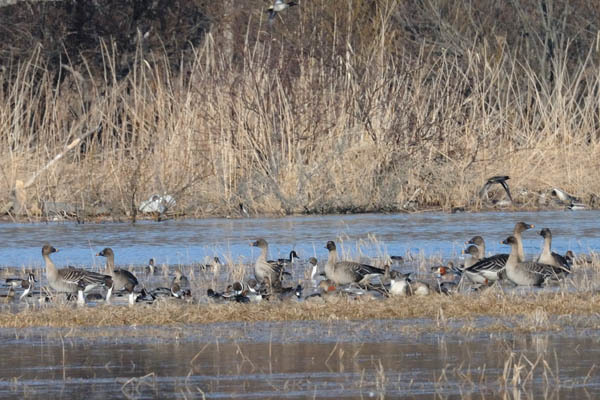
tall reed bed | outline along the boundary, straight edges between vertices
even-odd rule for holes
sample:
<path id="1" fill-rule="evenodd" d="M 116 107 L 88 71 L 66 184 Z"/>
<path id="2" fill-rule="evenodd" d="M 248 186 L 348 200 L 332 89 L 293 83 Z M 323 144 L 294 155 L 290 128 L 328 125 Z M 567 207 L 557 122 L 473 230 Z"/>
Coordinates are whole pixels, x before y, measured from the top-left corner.
<path id="1" fill-rule="evenodd" d="M 406 31 L 420 24 L 404 14 L 409 6 L 401 2 L 381 0 L 371 7 L 364 0 L 337 4 L 310 2 L 283 15 L 270 26 L 259 11 L 217 19 L 201 41 L 174 67 L 170 53 L 148 50 L 143 32 L 138 33 L 136 49 L 124 75 L 120 50 L 108 40 L 99 38 L 99 65 L 81 55 L 79 64 L 63 61 L 58 77 L 38 48 L 24 61 L 16 61 L 0 70 L 0 144 L 6 151 L 0 162 L 0 200 L 8 206 L 21 182 L 32 183 L 21 190 L 26 215 L 42 214 L 44 201 L 70 202 L 81 210 L 135 218 L 140 202 L 155 193 L 172 195 L 178 200 L 174 211 L 189 216 L 236 214 L 241 202 L 250 213 L 275 214 L 449 209 L 459 206 L 481 208 L 477 193 L 488 175 L 509 174 L 518 207 L 536 207 L 546 201 L 542 195 L 557 185 L 594 206 L 600 182 L 594 171 L 598 166 L 598 88 L 600 84 L 598 41 L 589 34 L 573 37 L 553 25 L 539 27 L 531 21 L 526 39 L 511 38 L 512 32 L 461 32 L 459 27 L 474 15 L 450 18 L 441 5 L 432 3 L 420 10 L 440 30 L 408 40 Z M 103 127 L 31 181 L 26 182 L 77 137 L 99 125 Z M 552 34 L 552 56 L 547 55 L 549 39 L 538 32 Z M 564 18 L 557 1 L 554 19 Z"/>

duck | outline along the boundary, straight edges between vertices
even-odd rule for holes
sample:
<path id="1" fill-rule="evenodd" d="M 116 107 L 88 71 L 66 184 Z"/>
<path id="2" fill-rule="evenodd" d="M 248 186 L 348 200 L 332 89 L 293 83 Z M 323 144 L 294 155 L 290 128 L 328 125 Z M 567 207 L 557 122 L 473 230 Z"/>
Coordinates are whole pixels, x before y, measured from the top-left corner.
<path id="1" fill-rule="evenodd" d="M 222 265 L 220 260 L 218 256 L 214 256 L 210 262 L 205 264 L 201 264 L 200 267 L 203 269 L 207 269 L 219 267 L 221 265 Z"/>
<path id="2" fill-rule="evenodd" d="M 310 266 L 310 278 L 311 284 L 314 288 L 315 287 L 317 286 L 316 275 L 317 277 L 318 267 L 318 262 L 316 258 L 314 257 L 310 257 L 312 258 L 309 258 L 308 262 Z"/>
<path id="3" fill-rule="evenodd" d="M 269 21 L 272 21 L 275 17 L 277 13 L 282 11 L 288 8 L 298 5 L 298 3 L 294 1 L 285 2 L 282 0 L 275 0 L 274 4 L 267 9 L 266 12 L 269 13 Z"/>
<path id="4" fill-rule="evenodd" d="M 57 292 L 69 295 L 76 294 L 82 287 L 84 293 L 89 291 L 96 287 L 101 286 L 108 288 L 109 292 L 112 291 L 112 276 L 106 275 L 90 271 L 72 267 L 68 267 L 60 269 L 56 268 L 50 257 L 52 253 L 58 252 L 58 250 L 49 244 L 45 244 L 42 248 L 42 256 L 44 260 L 46 268 L 46 274 L 49 286 Z"/>
<path id="5" fill-rule="evenodd" d="M 548 280 L 557 280 L 564 275 L 565 271 L 563 268 L 555 267 L 554 266 L 533 261 L 525 262 L 519 260 L 518 253 L 518 241 L 514 236 L 510 236 L 500 243 L 511 246 L 511 251 L 505 267 L 507 279 L 519 286 L 541 286 Z"/>
<path id="6" fill-rule="evenodd" d="M 186 289 L 188 289 L 190 285 L 189 284 L 189 280 L 179 269 L 175 269 L 175 276 L 172 280 L 171 285 L 178 284 L 181 288 Z"/>
<path id="7" fill-rule="evenodd" d="M 289 254 L 289 258 L 281 258 L 276 261 L 279 263 L 281 263 L 286 266 L 289 266 L 293 265 L 294 261 L 294 259 L 300 259 L 295 250 L 292 250 Z"/>
<path id="8" fill-rule="evenodd" d="M 173 282 L 170 289 L 172 297 L 179 298 L 179 299 L 190 298 L 192 297 L 190 289 L 183 289 L 177 282 Z"/>
<path id="9" fill-rule="evenodd" d="M 21 287 L 25 289 L 19 298 L 19 300 L 21 300 L 26 297 L 29 296 L 32 291 L 34 287 L 35 282 L 37 282 L 33 273 L 28 273 L 28 279 L 26 280 L 22 280 L 21 283 Z"/>
<path id="10" fill-rule="evenodd" d="M 495 282 L 500 279 L 499 274 L 504 268 L 509 257 L 509 254 L 496 254 L 482 259 L 470 267 L 463 270 L 464 275 L 468 277 L 472 282 L 480 284 L 486 284 Z M 513 236 L 517 242 L 517 256 L 519 261 L 524 261 L 525 258 L 522 243 L 522 232 L 534 228 L 534 225 L 523 222 L 517 222 L 513 230 Z"/>
<path id="11" fill-rule="evenodd" d="M 544 239 L 544 243 L 541 254 L 538 258 L 537 262 L 554 266 L 560 268 L 564 269 L 566 271 L 570 271 L 571 265 L 566 257 L 551 251 L 552 234 L 549 228 L 543 228 L 539 233 Z"/>
<path id="12" fill-rule="evenodd" d="M 479 197 L 481 198 L 485 197 L 489 201 L 488 192 L 490 187 L 495 184 L 500 184 L 504 189 L 511 203 L 514 202 L 513 201 L 508 185 L 506 181 L 511 178 L 508 176 L 494 176 L 489 178 L 488 178 L 486 182 L 482 188 L 479 193 Z"/>
<path id="13" fill-rule="evenodd" d="M 411 292 L 409 277 L 410 274 L 405 274 L 395 271 L 390 271 L 390 285 L 389 294 L 393 296 L 410 296 Z"/>
<path id="14" fill-rule="evenodd" d="M 318 299 L 325 301 L 330 301 L 339 298 L 340 294 L 337 290 L 337 288 L 334 282 L 328 279 L 323 279 L 325 280 L 321 280 L 317 286 L 317 291 L 306 296 L 304 300 L 312 301 Z"/>
<path id="15" fill-rule="evenodd" d="M 150 258 L 147 266 L 146 267 L 146 274 L 149 275 L 154 275 L 156 271 L 155 268 L 155 262 L 154 258 Z"/>
<path id="16" fill-rule="evenodd" d="M 37 281 L 34 274 L 30 272 L 27 277 L 26 279 L 22 278 L 6 278 L 5 282 L 7 286 L 11 286 L 14 288 L 22 288 L 26 289 L 30 283 L 31 282 L 37 282 Z"/>
<path id="17" fill-rule="evenodd" d="M 355 283 L 362 284 L 366 284 L 372 278 L 376 276 L 384 276 L 386 270 L 365 264 L 349 261 L 337 261 L 337 252 L 335 243 L 332 241 L 328 241 L 325 247 L 329 252 L 328 260 L 325 266 L 325 271 L 326 277 L 332 281 L 337 285 L 343 285 Z"/>
<path id="18" fill-rule="evenodd" d="M 254 273 L 255 277 L 258 282 L 263 282 L 267 279 L 272 283 L 280 282 L 285 272 L 284 270 L 285 266 L 283 263 L 267 260 L 268 250 L 268 244 L 266 240 L 261 238 L 252 243 L 251 246 L 257 247 L 262 250 L 256 261 L 254 267 Z"/>
<path id="19" fill-rule="evenodd" d="M 114 253 L 112 249 L 107 247 L 95 255 L 107 258 L 106 259 L 106 273 L 111 276 L 113 281 L 113 290 L 120 290 L 125 289 L 129 294 L 129 304 L 132 305 L 135 303 L 135 298 L 133 292 L 138 283 L 137 278 L 129 271 L 122 269 L 115 269 L 114 262 Z"/>

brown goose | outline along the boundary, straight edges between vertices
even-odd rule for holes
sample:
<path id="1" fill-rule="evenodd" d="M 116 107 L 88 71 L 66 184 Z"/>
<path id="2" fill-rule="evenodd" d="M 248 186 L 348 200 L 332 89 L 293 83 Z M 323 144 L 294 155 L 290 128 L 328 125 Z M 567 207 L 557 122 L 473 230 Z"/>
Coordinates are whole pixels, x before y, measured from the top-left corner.
<path id="1" fill-rule="evenodd" d="M 138 279 L 130 272 L 123 269 L 115 269 L 114 262 L 114 251 L 110 248 L 106 248 L 97 254 L 97 256 L 106 257 L 106 272 L 112 277 L 113 283 L 113 289 L 118 290 L 125 289 L 129 294 L 129 304 L 131 305 L 135 303 L 134 293 L 133 292 L 136 285 L 138 285 Z"/>
<path id="2" fill-rule="evenodd" d="M 542 252 L 537 261 L 540 263 L 546 264 L 565 269 L 566 270 L 571 270 L 570 264 L 566 257 L 551 251 L 552 234 L 549 228 L 543 228 L 539 233 L 544 239 L 544 244 Z"/>
<path id="3" fill-rule="evenodd" d="M 325 248 L 329 250 L 328 260 L 325 266 L 325 271 L 326 277 L 338 285 L 343 285 L 353 283 L 366 284 L 372 278 L 378 275 L 385 275 L 385 270 L 372 266 L 360 263 L 349 261 L 337 261 L 337 252 L 335 244 L 333 241 L 328 241 Z"/>
<path id="4" fill-rule="evenodd" d="M 281 281 L 283 274 L 285 274 L 284 269 L 284 264 L 274 261 L 267 260 L 268 254 L 268 244 L 266 240 L 261 238 L 255 241 L 252 245 L 261 249 L 261 253 L 255 262 L 254 271 L 255 278 L 259 282 L 263 282 L 267 279 L 274 285 Z"/>
<path id="5" fill-rule="evenodd" d="M 550 265 L 532 261 L 526 262 L 519 261 L 518 256 L 518 241 L 514 236 L 510 236 L 501 243 L 511 246 L 511 252 L 506 263 L 506 275 L 508 279 L 517 285 L 528 286 L 539 286 L 548 280 L 558 280 L 566 274 L 568 270 Z"/>
<path id="6" fill-rule="evenodd" d="M 77 268 L 69 267 L 57 269 L 50 258 L 50 254 L 59 251 L 47 243 L 42 248 L 42 256 L 45 262 L 47 279 L 50 287 L 56 291 L 69 294 L 75 294 L 81 289 L 86 292 L 98 286 L 103 286 L 112 291 L 112 280 L 111 276 L 97 273 Z"/>
<path id="7" fill-rule="evenodd" d="M 479 261 L 470 267 L 464 269 L 463 273 L 472 281 L 476 283 L 485 284 L 499 280 L 499 272 L 503 270 L 509 257 L 509 254 L 498 254 L 484 258 Z M 524 261 L 525 258 L 523 249 L 521 233 L 534 227 L 534 225 L 521 222 L 515 224 L 513 232 L 513 236 L 517 242 L 517 256 L 519 261 Z"/>

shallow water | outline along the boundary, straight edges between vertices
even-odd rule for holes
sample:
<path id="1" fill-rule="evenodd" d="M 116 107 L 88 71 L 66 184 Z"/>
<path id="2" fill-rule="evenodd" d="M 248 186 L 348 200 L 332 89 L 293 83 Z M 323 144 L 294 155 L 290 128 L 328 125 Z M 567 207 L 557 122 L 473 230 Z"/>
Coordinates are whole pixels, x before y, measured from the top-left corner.
<path id="1" fill-rule="evenodd" d="M 266 399 L 289 398 L 410 398 L 418 399 L 475 397 L 480 398 L 598 398 L 600 394 L 600 377 L 595 366 L 600 358 L 598 331 L 529 334 L 493 333 L 464 334 L 436 330 L 430 320 L 388 321 L 354 322 L 237 323 L 179 327 L 167 332 L 150 327 L 144 328 L 89 329 L 74 333 L 68 330 L 32 329 L 16 332 L 0 330 L 0 350 L 4 357 L 0 369 L 0 398 L 162 398 L 228 398 L 233 396 Z M 431 332 L 418 334 L 410 331 L 411 324 L 432 325 Z"/>
<path id="2" fill-rule="evenodd" d="M 2 244 L 0 265 L 21 266 L 42 266 L 40 251 L 42 244 L 49 242 L 61 251 L 53 256 L 57 265 L 72 264 L 86 266 L 102 265 L 104 260 L 93 256 L 104 247 L 112 247 L 115 252 L 117 265 L 145 264 L 153 256 L 159 264 L 188 264 L 201 261 L 216 255 L 223 259 L 246 262 L 256 258 L 257 250 L 248 245 L 257 238 L 264 237 L 270 242 L 270 257 L 275 258 L 288 256 L 290 249 L 296 249 L 303 259 L 314 256 L 320 259 L 326 258 L 325 242 L 335 240 L 348 252 L 355 255 L 358 247 L 364 256 L 398 255 L 423 252 L 427 255 L 438 255 L 445 258 L 455 256 L 464 248 L 464 241 L 476 234 L 482 234 L 487 241 L 488 253 L 508 252 L 508 248 L 498 243 L 511 233 L 515 222 L 522 221 L 535 224 L 536 228 L 524 234 L 525 251 L 530 254 L 538 253 L 542 242 L 538 228 L 549 227 L 553 233 L 553 249 L 563 254 L 568 248 L 578 252 L 586 252 L 600 248 L 600 211 L 544 211 L 546 212 L 472 213 L 450 214 L 443 213 L 401 214 L 389 215 L 371 214 L 328 216 L 302 216 L 278 218 L 177 220 L 161 222 L 87 224 L 65 223 L 0 224 L 0 240 Z M 377 238 L 377 246 L 370 238 Z"/>

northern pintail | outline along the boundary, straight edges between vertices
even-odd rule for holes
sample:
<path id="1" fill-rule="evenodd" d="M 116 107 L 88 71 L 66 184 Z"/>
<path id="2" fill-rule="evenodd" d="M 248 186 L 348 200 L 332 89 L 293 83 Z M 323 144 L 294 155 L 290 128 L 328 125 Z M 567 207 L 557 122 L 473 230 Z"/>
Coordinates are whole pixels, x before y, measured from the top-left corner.
<path id="1" fill-rule="evenodd" d="M 476 283 L 483 284 L 493 283 L 499 279 L 499 272 L 503 270 L 509 257 L 509 254 L 499 254 L 484 258 L 479 261 L 470 267 L 463 270 L 464 275 L 468 277 L 472 281 Z M 534 228 L 534 225 L 521 222 L 516 223 L 513 231 L 513 235 L 517 242 L 517 256 L 520 261 L 524 261 L 525 258 L 523 250 L 522 239 L 522 232 Z"/>
<path id="2" fill-rule="evenodd" d="M 33 273 L 28 273 L 28 279 L 26 280 L 22 280 L 21 285 L 21 287 L 25 289 L 21 295 L 19 299 L 21 300 L 27 296 L 29 296 L 32 291 L 34 288 L 35 282 L 37 282 Z"/>
<path id="3" fill-rule="evenodd" d="M 274 261 L 267 260 L 268 254 L 268 244 L 266 240 L 261 238 L 252 243 L 252 245 L 262 250 L 256 261 L 254 267 L 254 274 L 258 282 L 263 282 L 268 278 L 271 284 L 275 284 L 281 281 L 284 273 L 284 264 Z"/>
<path id="4" fill-rule="evenodd" d="M 570 270 L 571 264 L 565 257 L 561 255 L 551 251 L 552 234 L 549 228 L 543 228 L 539 233 L 544 239 L 544 243 L 542 251 L 537 261 L 540 263 L 546 264 L 565 269 L 566 270 Z"/>
<path id="5" fill-rule="evenodd" d="M 556 267 L 550 265 L 532 261 L 526 262 L 519 261 L 518 254 L 518 241 L 514 236 L 510 236 L 501 243 L 511 246 L 511 251 L 508 259 L 506 263 L 506 274 L 508 279 L 517 285 L 530 286 L 539 286 L 550 279 L 558 279 L 563 276 L 567 271 L 565 269 Z"/>
<path id="6" fill-rule="evenodd" d="M 318 262 L 316 258 L 315 257 L 311 257 L 308 261 L 310 268 L 310 280 L 313 287 L 316 287 L 317 283 L 316 278 L 318 270 Z"/>
<path id="7" fill-rule="evenodd" d="M 282 0 L 275 0 L 274 4 L 267 9 L 266 12 L 269 13 L 269 20 L 272 21 L 275 17 L 277 13 L 282 11 L 290 7 L 298 5 L 298 3 L 294 1 L 285 2 Z"/>
<path id="8" fill-rule="evenodd" d="M 337 261 L 337 252 L 335 243 L 332 241 L 328 241 L 325 247 L 329 252 L 328 260 L 325 266 L 325 273 L 327 278 L 339 285 L 344 285 L 353 283 L 366 284 L 372 277 L 385 275 L 385 270 L 365 264 L 349 261 Z"/>
<path id="9" fill-rule="evenodd" d="M 405 274 L 395 271 L 390 271 L 390 287 L 389 291 L 390 295 L 397 296 L 408 296 L 411 294 L 411 290 L 410 286 L 409 277 L 410 274 Z"/>
<path id="10" fill-rule="evenodd" d="M 295 259 L 300 259 L 295 250 L 292 250 L 289 254 L 289 258 L 281 258 L 277 260 L 278 262 L 283 264 L 287 266 L 288 265 L 293 265 Z"/>
<path id="11" fill-rule="evenodd" d="M 50 258 L 50 254 L 59 251 L 47 243 L 42 248 L 42 256 L 45 262 L 47 279 L 50 287 L 58 292 L 70 294 L 74 294 L 78 292 L 81 287 L 86 292 L 98 286 L 103 286 L 111 291 L 112 287 L 112 276 L 101 274 L 86 270 L 70 267 L 57 269 Z"/>
<path id="12" fill-rule="evenodd" d="M 511 203 L 513 202 L 508 185 L 506 181 L 511 178 L 508 176 L 492 176 L 494 177 L 488 178 L 486 182 L 482 188 L 479 193 L 479 197 L 489 200 L 488 193 L 491 186 L 495 184 L 500 184 L 504 189 Z"/>
<path id="13" fill-rule="evenodd" d="M 150 259 L 147 266 L 146 267 L 146 274 L 149 275 L 154 275 L 156 271 L 155 268 L 155 262 L 154 258 L 150 258 Z"/>
<path id="14" fill-rule="evenodd" d="M 137 278 L 129 271 L 122 269 L 115 269 L 114 260 L 114 251 L 110 248 L 106 248 L 97 254 L 97 256 L 106 257 L 106 273 L 111 276 L 113 281 L 113 290 L 120 290 L 125 289 L 129 295 L 129 305 L 135 304 L 135 300 L 133 292 L 138 283 Z"/>
<path id="15" fill-rule="evenodd" d="M 221 262 L 219 258 L 220 257 L 214 256 L 210 262 L 208 263 L 202 264 L 199 266 L 203 269 L 207 269 L 216 268 L 220 266 L 221 266 Z"/>

